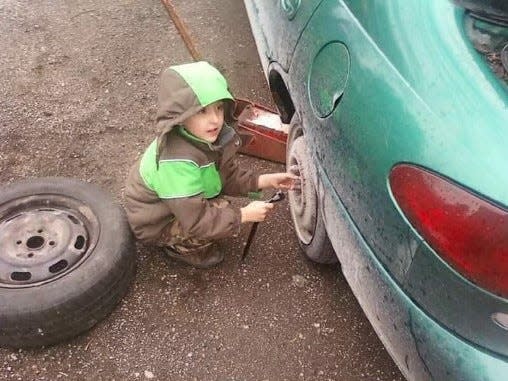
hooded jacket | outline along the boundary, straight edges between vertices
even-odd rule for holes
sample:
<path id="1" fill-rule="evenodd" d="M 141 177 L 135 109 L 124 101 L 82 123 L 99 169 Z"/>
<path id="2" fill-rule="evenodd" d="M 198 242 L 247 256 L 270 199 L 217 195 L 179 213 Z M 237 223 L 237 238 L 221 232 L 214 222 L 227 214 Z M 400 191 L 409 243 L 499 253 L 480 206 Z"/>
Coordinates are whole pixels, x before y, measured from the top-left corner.
<path id="1" fill-rule="evenodd" d="M 127 180 L 125 193 L 127 217 L 133 232 L 138 239 L 147 242 L 157 241 L 163 231 L 174 219 L 178 220 L 187 236 L 205 240 L 212 240 L 238 234 L 240 228 L 241 216 L 239 208 L 216 208 L 208 201 L 220 194 L 238 196 L 257 191 L 258 175 L 248 170 L 241 169 L 233 158 L 241 144 L 241 139 L 229 124 L 233 122 L 232 116 L 234 101 L 227 88 L 226 80 L 216 69 L 206 62 L 197 62 L 169 67 L 162 74 L 158 99 L 157 126 L 159 133 L 157 137 L 130 170 Z M 191 134 L 182 126 L 182 122 L 206 106 L 220 100 L 224 101 L 225 122 L 215 142 L 211 143 L 200 139 Z"/>

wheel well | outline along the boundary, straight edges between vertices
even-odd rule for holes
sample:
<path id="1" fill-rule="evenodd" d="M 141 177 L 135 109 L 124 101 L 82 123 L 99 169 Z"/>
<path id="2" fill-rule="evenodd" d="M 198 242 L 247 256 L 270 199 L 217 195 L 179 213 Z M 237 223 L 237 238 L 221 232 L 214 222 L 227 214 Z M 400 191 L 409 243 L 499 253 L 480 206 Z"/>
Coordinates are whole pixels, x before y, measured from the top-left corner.
<path id="1" fill-rule="evenodd" d="M 280 114 L 281 119 L 283 123 L 289 123 L 295 111 L 294 105 L 286 85 L 278 71 L 272 69 L 269 74 L 269 84 L 271 93 Z"/>

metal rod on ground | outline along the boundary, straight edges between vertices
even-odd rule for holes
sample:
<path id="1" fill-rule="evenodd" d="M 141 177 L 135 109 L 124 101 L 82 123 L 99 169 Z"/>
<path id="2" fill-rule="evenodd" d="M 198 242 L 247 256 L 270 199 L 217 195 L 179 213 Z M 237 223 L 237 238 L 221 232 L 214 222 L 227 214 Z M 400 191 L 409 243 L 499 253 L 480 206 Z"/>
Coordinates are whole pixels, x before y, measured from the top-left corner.
<path id="1" fill-rule="evenodd" d="M 259 224 L 259 222 L 254 222 L 252 225 L 247 241 L 242 254 L 241 261 L 243 263 L 248 253 Z M 279 190 L 268 200 L 264 202 L 270 203 L 274 203 L 285 199 L 285 197 L 284 193 L 280 190 Z"/>
<path id="2" fill-rule="evenodd" d="M 178 31 L 182 38 L 189 52 L 195 61 L 201 60 L 201 56 L 195 47 L 195 46 L 186 26 L 180 18 L 175 8 L 170 0 L 160 0 L 165 7 L 169 16 L 173 22 Z"/>

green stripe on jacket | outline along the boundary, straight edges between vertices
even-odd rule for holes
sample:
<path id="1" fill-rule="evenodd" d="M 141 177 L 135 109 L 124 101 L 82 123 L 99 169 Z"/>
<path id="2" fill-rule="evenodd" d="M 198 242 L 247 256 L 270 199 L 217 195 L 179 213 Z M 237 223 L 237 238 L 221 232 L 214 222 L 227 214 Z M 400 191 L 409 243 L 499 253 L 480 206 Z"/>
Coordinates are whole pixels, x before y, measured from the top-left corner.
<path id="1" fill-rule="evenodd" d="M 222 183 L 214 162 L 212 162 L 204 166 L 200 166 L 194 161 L 182 159 L 164 160 L 160 160 L 157 169 L 156 156 L 156 140 L 154 140 L 145 152 L 141 160 L 140 167 L 140 174 L 146 186 L 157 194 L 159 198 L 165 199 L 191 197 L 202 193 L 204 198 L 212 198 L 218 195 L 222 189 Z"/>

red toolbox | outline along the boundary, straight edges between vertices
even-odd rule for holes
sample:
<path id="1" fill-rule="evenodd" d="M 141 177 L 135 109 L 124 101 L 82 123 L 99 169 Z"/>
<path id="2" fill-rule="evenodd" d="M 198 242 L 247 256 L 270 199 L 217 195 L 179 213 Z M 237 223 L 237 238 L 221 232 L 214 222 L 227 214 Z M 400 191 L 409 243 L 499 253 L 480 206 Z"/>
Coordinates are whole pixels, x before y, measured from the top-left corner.
<path id="1" fill-rule="evenodd" d="M 237 121 L 237 130 L 242 138 L 243 145 L 239 152 L 249 155 L 285 164 L 286 152 L 287 130 L 288 126 L 282 123 L 278 114 L 274 111 L 246 100 L 242 99 L 236 99 L 237 105 L 235 111 L 234 116 Z"/>

